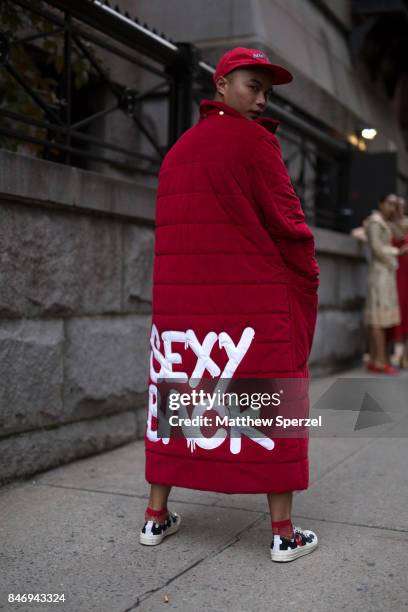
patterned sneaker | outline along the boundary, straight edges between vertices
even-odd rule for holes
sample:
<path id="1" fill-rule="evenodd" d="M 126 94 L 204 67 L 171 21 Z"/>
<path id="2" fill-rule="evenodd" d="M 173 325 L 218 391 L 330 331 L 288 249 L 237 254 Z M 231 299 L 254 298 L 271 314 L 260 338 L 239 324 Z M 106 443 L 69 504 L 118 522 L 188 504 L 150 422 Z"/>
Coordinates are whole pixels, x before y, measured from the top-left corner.
<path id="1" fill-rule="evenodd" d="M 161 543 L 166 536 L 176 533 L 180 527 L 181 519 L 180 515 L 174 512 L 169 512 L 169 515 L 164 523 L 157 523 L 153 520 L 146 521 L 140 533 L 139 540 L 141 544 L 153 546 Z"/>
<path id="2" fill-rule="evenodd" d="M 303 530 L 297 527 L 294 527 L 294 538 L 292 539 L 278 535 L 274 535 L 271 545 L 271 557 L 272 561 L 281 562 L 286 562 L 294 560 L 315 550 L 318 544 L 318 539 L 315 533 L 309 530 Z"/>

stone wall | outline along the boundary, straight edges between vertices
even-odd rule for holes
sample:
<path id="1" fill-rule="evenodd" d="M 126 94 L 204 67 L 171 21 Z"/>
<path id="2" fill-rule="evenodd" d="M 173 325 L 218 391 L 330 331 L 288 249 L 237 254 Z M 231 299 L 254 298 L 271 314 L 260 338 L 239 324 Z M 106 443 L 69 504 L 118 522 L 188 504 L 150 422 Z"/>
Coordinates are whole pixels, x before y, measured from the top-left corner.
<path id="1" fill-rule="evenodd" d="M 365 331 L 363 319 L 363 307 L 365 302 L 367 269 L 365 247 L 349 236 L 332 231 L 313 228 L 316 241 L 316 253 L 320 268 L 319 309 L 315 335 L 310 361 L 312 375 L 325 375 L 355 364 L 361 361 L 362 354 L 365 350 Z"/>
<path id="2" fill-rule="evenodd" d="M 153 226 L 155 190 L 129 182 L 0 150 L 0 481 L 24 477 L 74 459 L 109 449 L 143 436 L 144 432 L 148 370 L 152 257 L 154 234 Z M 349 237 L 325 230 L 316 230 L 317 250 L 322 276 L 319 317 L 311 361 L 312 371 L 318 374 L 327 373 L 360 357 L 364 342 L 361 320 L 361 309 L 365 283 L 365 263 L 360 247 Z"/>
<path id="3" fill-rule="evenodd" d="M 0 258 L 1 280 L 0 307 L 0 480 L 25 476 L 69 460 L 118 446 L 143 435 L 146 384 L 148 373 L 148 340 L 151 306 L 151 269 L 153 246 L 154 191 L 141 188 L 134 184 L 27 157 L 0 151 Z"/>

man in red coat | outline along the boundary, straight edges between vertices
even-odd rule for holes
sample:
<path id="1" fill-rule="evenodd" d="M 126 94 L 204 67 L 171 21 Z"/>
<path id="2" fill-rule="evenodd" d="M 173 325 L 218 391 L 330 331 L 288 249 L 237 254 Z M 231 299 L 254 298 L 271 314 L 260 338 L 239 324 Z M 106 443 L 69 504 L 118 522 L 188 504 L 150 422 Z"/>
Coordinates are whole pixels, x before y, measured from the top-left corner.
<path id="1" fill-rule="evenodd" d="M 176 436 L 167 428 L 167 435 L 158 435 L 158 424 L 163 413 L 169 412 L 161 400 L 160 381 L 180 383 L 193 390 L 200 381 L 253 380 L 308 379 L 308 360 L 313 338 L 317 310 L 318 266 L 315 258 L 314 240 L 282 159 L 279 143 L 275 135 L 278 122 L 260 116 L 265 109 L 272 85 L 288 83 L 293 77 L 285 68 L 271 64 L 264 52 L 254 49 L 236 48 L 223 55 L 214 74 L 215 99 L 201 101 L 199 122 L 183 135 L 167 154 L 160 170 L 157 203 L 148 417 L 145 437 L 146 459 L 146 479 L 152 486 L 140 540 L 141 544 L 154 545 L 179 529 L 180 516 L 166 509 L 171 486 L 228 493 L 266 493 L 271 514 L 273 537 L 270 557 L 275 561 L 290 561 L 315 549 L 318 543 L 315 533 L 291 526 L 292 491 L 308 487 L 308 437 L 270 437 L 266 435 L 251 435 L 251 429 L 239 430 L 221 426 L 213 436 L 196 435 Z"/>

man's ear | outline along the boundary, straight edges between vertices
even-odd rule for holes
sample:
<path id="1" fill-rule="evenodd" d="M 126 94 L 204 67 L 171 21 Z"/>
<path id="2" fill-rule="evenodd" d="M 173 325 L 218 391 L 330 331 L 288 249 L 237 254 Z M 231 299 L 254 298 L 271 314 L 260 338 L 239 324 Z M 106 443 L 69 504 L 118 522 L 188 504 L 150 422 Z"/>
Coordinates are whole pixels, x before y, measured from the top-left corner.
<path id="1" fill-rule="evenodd" d="M 225 90 L 228 83 L 227 79 L 223 76 L 219 76 L 216 81 L 215 84 L 216 89 L 216 93 L 223 96 L 225 94 Z"/>

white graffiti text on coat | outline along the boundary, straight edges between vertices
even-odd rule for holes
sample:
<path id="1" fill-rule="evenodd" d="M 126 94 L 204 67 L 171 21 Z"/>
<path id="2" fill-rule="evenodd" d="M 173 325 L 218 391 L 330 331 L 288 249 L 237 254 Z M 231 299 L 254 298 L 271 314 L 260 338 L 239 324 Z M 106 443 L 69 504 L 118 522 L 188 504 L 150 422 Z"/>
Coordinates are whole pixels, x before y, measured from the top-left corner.
<path id="1" fill-rule="evenodd" d="M 197 386 L 207 371 L 213 378 L 218 378 L 218 383 L 214 393 L 225 391 L 228 380 L 232 378 L 242 360 L 248 351 L 255 335 L 254 329 L 250 327 L 245 327 L 237 344 L 232 339 L 227 332 L 216 333 L 212 331 L 207 334 L 201 343 L 192 328 L 185 331 L 162 331 L 161 337 L 157 328 L 153 323 L 150 340 L 151 347 L 150 368 L 150 377 L 153 384 L 149 384 L 149 403 L 146 436 L 150 441 L 155 442 L 161 441 L 165 444 L 169 443 L 169 438 L 159 438 L 156 430 L 152 430 L 152 418 L 157 416 L 159 396 L 157 384 L 160 379 L 171 380 L 188 383 L 192 387 Z M 230 438 L 230 450 L 234 455 L 241 451 L 241 435 L 245 435 L 268 450 L 272 450 L 275 442 L 266 436 L 260 436 L 259 431 L 254 431 L 252 437 L 250 428 L 246 427 L 241 430 L 235 427 Z M 221 445 L 228 436 L 228 431 L 222 428 L 212 437 L 199 436 L 187 439 L 187 444 L 193 453 L 196 446 L 207 450 L 211 450 Z M 182 363 L 182 357 L 173 345 L 177 343 L 183 343 L 186 350 L 191 348 L 196 358 L 195 366 L 190 376 L 185 371 L 173 371 L 173 365 Z M 218 365 L 211 356 L 211 351 L 218 340 L 219 348 L 223 348 L 226 352 L 228 360 L 222 371 Z M 192 416 L 197 416 L 207 408 L 203 405 L 195 405 Z M 221 417 L 226 415 L 226 407 L 221 405 L 215 408 Z M 155 362 L 161 367 L 155 370 Z"/>

